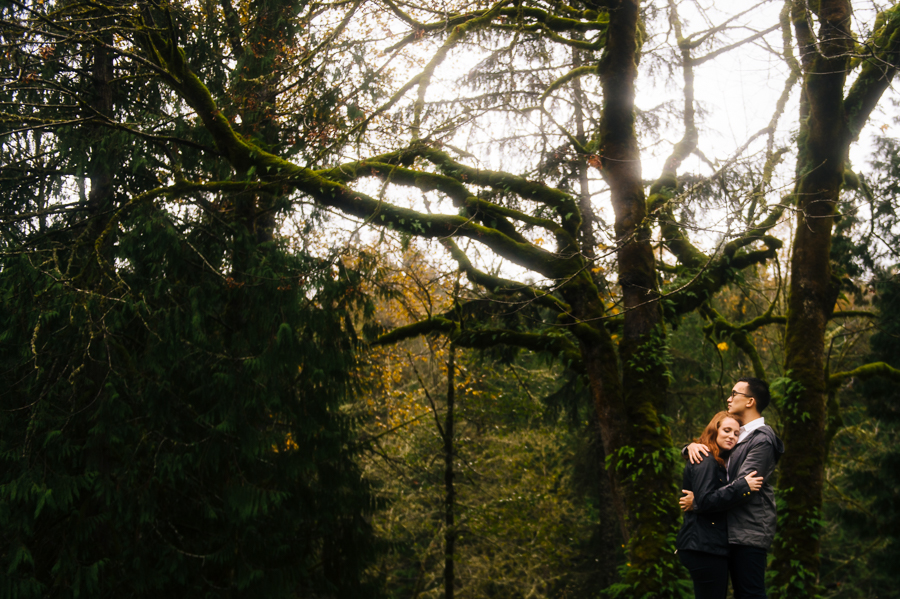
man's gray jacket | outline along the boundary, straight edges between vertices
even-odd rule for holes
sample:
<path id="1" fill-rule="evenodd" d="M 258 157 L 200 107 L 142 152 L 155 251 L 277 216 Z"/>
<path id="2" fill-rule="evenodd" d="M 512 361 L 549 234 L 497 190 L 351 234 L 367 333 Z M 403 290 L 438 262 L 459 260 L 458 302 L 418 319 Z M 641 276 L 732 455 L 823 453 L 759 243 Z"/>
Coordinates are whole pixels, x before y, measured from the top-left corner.
<path id="1" fill-rule="evenodd" d="M 784 451 L 784 445 L 768 425 L 763 425 L 752 432 L 732 450 L 728 462 L 728 472 L 730 484 L 742 479 L 753 471 L 764 478 L 761 489 L 757 492 L 746 493 L 744 501 L 728 509 L 727 516 L 729 544 L 754 546 L 768 550 L 774 538 L 777 518 L 774 492 L 771 480 L 777 463 Z"/>

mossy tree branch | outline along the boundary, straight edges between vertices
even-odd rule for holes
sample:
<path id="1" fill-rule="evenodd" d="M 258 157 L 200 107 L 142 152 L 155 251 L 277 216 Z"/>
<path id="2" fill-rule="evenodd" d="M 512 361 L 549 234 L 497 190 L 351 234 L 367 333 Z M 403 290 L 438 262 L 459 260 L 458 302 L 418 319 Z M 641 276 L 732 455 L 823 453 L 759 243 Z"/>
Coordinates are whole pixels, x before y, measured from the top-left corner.
<path id="1" fill-rule="evenodd" d="M 511 0 L 500 0 L 484 13 L 454 26 L 444 42 L 422 71 L 416 78 L 418 87 L 418 96 L 413 107 L 413 120 L 411 128 L 411 132 L 414 139 L 418 139 L 420 135 L 421 119 L 425 104 L 425 94 L 436 69 L 446 58 L 451 50 L 470 33 L 489 24 L 494 17 L 498 15 L 503 5 Z"/>
<path id="2" fill-rule="evenodd" d="M 457 321 L 444 315 L 429 318 L 402 327 L 398 327 L 374 340 L 371 345 L 389 345 L 424 335 L 440 333 L 448 336 L 452 341 L 460 346 L 475 349 L 485 349 L 502 345 L 506 345 L 526 349 L 537 352 L 549 352 L 557 355 L 566 360 L 571 368 L 581 371 L 582 359 L 578 348 L 567 336 L 529 333 L 505 329 L 462 329 Z"/>
<path id="3" fill-rule="evenodd" d="M 452 238 L 444 238 L 440 241 L 458 264 L 461 269 L 471 281 L 493 293 L 507 295 L 518 295 L 525 302 L 534 302 L 540 305 L 551 309 L 560 314 L 571 314 L 571 308 L 563 301 L 551 294 L 528 285 L 486 273 L 474 267 L 468 257 Z"/>
<path id="4" fill-rule="evenodd" d="M 533 6 L 517 6 L 513 8 L 507 8 L 500 11 L 500 15 L 506 18 L 522 21 L 526 19 L 543 25 L 552 31 L 559 32 L 577 32 L 600 31 L 606 30 L 609 24 L 609 16 L 608 12 L 591 9 L 571 12 L 569 17 L 563 17 Z"/>
<path id="5" fill-rule="evenodd" d="M 372 175 L 394 184 L 415 187 L 425 193 L 435 191 L 439 192 L 450 198 L 455 207 L 467 209 L 469 216 L 476 218 L 484 225 L 496 229 L 516 242 L 525 244 L 530 243 L 507 218 L 508 216 L 537 224 L 531 216 L 512 209 L 501 207 L 473 196 L 466 186 L 456 179 L 442 174 L 406 168 L 401 166 L 375 162 L 370 160 L 359 164 L 354 177 L 350 172 L 350 168 L 343 170 L 342 174 L 346 180 L 352 181 L 364 176 Z M 552 221 L 548 221 L 552 231 L 562 229 Z"/>
<path id="6" fill-rule="evenodd" d="M 508 219 L 517 220 L 527 225 L 541 227 L 554 234 L 560 247 L 571 247 L 575 245 L 575 240 L 563 226 L 549 219 L 538 217 L 479 198 L 464 185 L 465 175 L 454 172 L 455 176 L 405 168 L 396 164 L 379 163 L 374 158 L 328 169 L 327 174 L 338 174 L 343 182 L 351 182 L 366 176 L 376 176 L 391 183 L 415 187 L 424 192 L 438 191 L 450 198 L 457 208 L 467 208 L 470 216 L 477 218 L 485 225 L 497 229 L 517 242 L 530 243 Z"/>
<path id="7" fill-rule="evenodd" d="M 349 215 L 357 217 L 378 226 L 384 226 L 427 238 L 462 236 L 484 243 L 496 253 L 514 263 L 554 279 L 564 278 L 581 269 L 581 261 L 578 255 L 560 256 L 544 250 L 529 242 L 516 241 L 497 229 L 478 224 L 473 219 L 454 215 L 429 214 L 395 206 L 319 176 L 313 171 L 292 165 L 284 182 L 309 195 L 322 204 L 336 208 Z"/>
<path id="8" fill-rule="evenodd" d="M 411 166 L 416 158 L 424 158 L 436 166 L 447 177 L 446 192 L 459 208 L 469 202 L 485 211 L 523 222 L 528 225 L 542 227 L 558 236 L 564 233 L 570 233 L 562 245 L 575 244 L 571 235 L 580 223 L 580 214 L 576 200 L 564 191 L 508 173 L 474 168 L 456 161 L 446 152 L 424 142 L 414 142 L 406 148 L 370 158 L 316 171 L 320 176 L 340 182 L 347 183 L 368 175 L 393 177 L 398 171 L 392 170 L 394 166 Z M 560 224 L 548 218 L 538 217 L 510 208 L 491 203 L 466 190 L 465 184 L 487 187 L 499 193 L 514 193 L 526 200 L 538 202 L 552 208 L 560 217 Z M 456 181 L 460 185 L 453 185 L 449 180 Z"/>
<path id="9" fill-rule="evenodd" d="M 696 309 L 726 285 L 734 280 L 740 271 L 752 265 L 763 263 L 776 257 L 777 250 L 783 246 L 782 241 L 767 234 L 758 239 L 766 245 L 765 249 L 749 251 L 738 251 L 741 246 L 751 242 L 745 239 L 735 245 L 727 244 L 718 258 L 709 261 L 705 266 L 705 271 L 699 275 L 686 273 L 683 278 L 676 279 L 672 286 L 677 287 L 687 282 L 682 280 L 695 275 L 694 281 L 680 294 L 673 299 L 672 311 L 677 314 L 684 314 Z"/>
<path id="10" fill-rule="evenodd" d="M 237 133 L 218 109 L 209 91 L 189 68 L 181 50 L 150 29 L 143 37 L 146 50 L 170 72 L 169 83 L 198 114 L 221 152 L 238 172 L 254 173 L 261 178 L 305 193 L 325 205 L 337 208 L 345 213 L 379 225 L 426 237 L 464 236 L 482 242 L 502 257 L 550 278 L 561 279 L 570 276 L 582 268 L 581 260 L 574 251 L 569 257 L 555 255 L 518 236 L 511 237 L 498 229 L 478 224 L 472 219 L 454 215 L 431 215 L 385 203 L 347 186 L 343 181 L 326 178 L 316 171 L 295 165 L 263 150 Z M 407 176 L 410 183 L 420 187 L 440 189 L 460 199 L 466 189 L 458 183 L 458 178 L 468 178 L 473 183 L 513 191 L 525 198 L 544 202 L 557 208 L 573 210 L 562 215 L 565 229 L 577 228 L 580 219 L 575 201 L 563 192 L 510 174 L 476 169 L 457 164 L 444 152 L 421 145 L 420 154 L 454 176 L 449 178 L 440 178 L 428 173 L 396 169 L 393 176 Z M 361 168 L 365 161 L 343 166 L 340 170 L 344 180 L 353 168 Z"/>
<path id="11" fill-rule="evenodd" d="M 554 81 L 550 83 L 540 97 L 541 104 L 551 93 L 577 78 L 589 75 L 597 75 L 597 65 L 584 65 L 572 69 L 558 78 Z"/>
<path id="12" fill-rule="evenodd" d="M 857 317 L 875 319 L 880 315 L 876 312 L 861 310 L 845 310 L 843 311 L 835 311 L 830 315 L 830 319 L 832 320 L 840 318 Z"/>
<path id="13" fill-rule="evenodd" d="M 397 327 L 386 333 L 380 336 L 370 343 L 373 345 L 390 345 L 404 340 L 418 337 L 424 335 L 436 333 L 441 333 L 453 335 L 459 332 L 459 325 L 456 321 L 444 316 L 433 316 L 408 325 Z"/>
<path id="14" fill-rule="evenodd" d="M 739 250 L 761 239 L 767 245 L 767 249 L 754 255 L 752 259 L 743 261 L 748 266 L 758 259 L 766 260 L 774 256 L 773 252 L 779 248 L 780 241 L 765 234 L 779 223 L 786 207 L 785 203 L 773 206 L 767 217 L 750 228 L 744 233 L 722 247 L 720 257 L 716 259 L 707 255 L 692 244 L 676 221 L 672 209 L 672 203 L 678 199 L 672 197 L 673 187 L 666 187 L 666 182 L 670 186 L 677 183 L 671 174 L 668 178 L 662 177 L 658 180 L 656 190 L 648 202 L 649 208 L 657 212 L 661 230 L 667 248 L 687 271 L 681 280 L 696 276 L 697 271 L 705 269 L 718 273 L 718 280 L 707 281 L 705 272 L 703 277 L 697 277 L 697 283 L 706 282 L 710 286 L 706 291 L 714 293 L 724 284 L 733 280 L 733 276 L 723 278 L 722 275 L 735 274 L 736 271 L 727 271 L 728 268 L 738 268 L 738 264 L 732 264 Z M 757 186 L 758 190 L 769 181 L 776 165 L 784 152 L 769 152 L 764 169 L 764 180 Z M 690 300 L 678 313 L 697 308 L 697 304 Z M 784 107 L 780 106 L 773 119 L 773 124 Z M 767 240 L 777 245 L 774 249 Z M 675 288 L 682 284 L 677 282 Z"/>
<path id="15" fill-rule="evenodd" d="M 559 335 L 528 333 L 504 329 L 465 329 L 454 340 L 462 346 L 474 349 L 485 349 L 501 345 L 506 345 L 538 352 L 547 352 L 555 354 L 565 359 L 569 367 L 578 372 L 583 372 L 582 358 L 577 345 L 565 336 Z"/>
<path id="16" fill-rule="evenodd" d="M 517 6 L 513 8 L 500 8 L 497 14 L 507 22 L 511 20 L 519 21 L 518 31 L 522 29 L 522 21 L 527 20 L 535 24 L 540 24 L 553 32 L 590 31 L 605 30 L 609 20 L 607 12 L 593 9 L 579 10 L 566 5 L 559 5 L 555 7 L 560 12 L 565 12 L 567 16 L 561 16 L 533 6 Z M 420 37 L 422 32 L 444 31 L 464 23 L 470 20 L 484 17 L 490 9 L 486 9 L 459 14 L 450 14 L 445 18 L 432 22 L 419 21 L 403 10 L 391 0 L 383 0 L 394 14 L 413 28 L 419 34 L 413 33 L 416 37 Z"/>
<path id="17" fill-rule="evenodd" d="M 595 52 L 603 49 L 604 41 L 602 34 L 593 42 L 566 37 L 556 32 L 542 22 L 532 24 L 523 26 L 510 25 L 506 26 L 497 26 L 498 30 L 505 28 L 516 31 L 522 31 L 532 33 L 538 33 L 542 38 L 546 38 L 559 44 L 587 52 Z M 600 29 L 601 33 L 604 30 Z"/>
<path id="18" fill-rule="evenodd" d="M 475 168 L 455 161 L 447 152 L 424 142 L 414 142 L 407 148 L 368 159 L 343 164 L 332 168 L 315 171 L 320 176 L 346 183 L 368 175 L 396 177 L 401 171 L 389 169 L 383 165 L 411 166 L 416 158 L 423 158 L 434 164 L 447 179 L 446 193 L 457 201 L 456 205 L 460 207 L 469 202 L 485 211 L 490 211 L 493 215 L 513 218 L 529 225 L 542 227 L 553 233 L 562 246 L 574 245 L 578 227 L 581 223 L 580 211 L 576 200 L 569 194 L 559 189 L 509 173 Z M 490 203 L 465 190 L 461 185 L 476 185 L 489 188 L 500 193 L 515 193 L 525 200 L 541 203 L 553 209 L 559 217 L 559 223 L 547 218 L 538 217 L 513 209 Z M 454 186 L 450 179 L 460 184 Z"/>
<path id="19" fill-rule="evenodd" d="M 711 322 L 702 330 L 709 339 L 723 339 L 727 337 L 732 340 L 735 344 L 752 362 L 755 377 L 766 380 L 766 371 L 761 358 L 749 334 L 750 331 L 763 326 L 762 321 L 748 323 L 744 325 L 735 325 L 726 319 L 717 311 L 708 304 L 704 304 L 700 309 L 701 313 Z M 770 317 L 767 323 L 774 322 Z M 757 321 L 761 319 L 753 319 Z"/>
<path id="20" fill-rule="evenodd" d="M 772 314 L 768 312 L 767 313 L 757 317 L 745 323 L 738 325 L 736 325 L 739 330 L 750 332 L 754 331 L 771 324 L 786 324 L 786 317 L 783 315 Z"/>
<path id="21" fill-rule="evenodd" d="M 896 5 L 876 16 L 876 30 L 865 44 L 868 54 L 863 60 L 862 69 L 847 94 L 844 103 L 844 110 L 851 136 L 856 139 L 883 94 L 889 86 L 900 62 L 900 5 Z"/>
<path id="22" fill-rule="evenodd" d="M 495 190 L 515 193 L 524 199 L 544 204 L 554 209 L 560 217 L 561 224 L 574 238 L 581 223 L 581 217 L 576 199 L 564 191 L 508 173 L 474 168 L 454 161 L 446 152 L 432 147 L 422 149 L 422 156 L 434 164 L 445 173 L 465 180 L 474 184 L 489 187 Z"/>
<path id="23" fill-rule="evenodd" d="M 888 378 L 895 381 L 900 381 L 900 369 L 895 368 L 884 362 L 877 362 L 864 365 L 849 371 L 840 372 L 831 374 L 828 378 L 828 387 L 833 388 L 838 386 L 843 382 L 851 378 L 865 379 L 880 376 Z"/>

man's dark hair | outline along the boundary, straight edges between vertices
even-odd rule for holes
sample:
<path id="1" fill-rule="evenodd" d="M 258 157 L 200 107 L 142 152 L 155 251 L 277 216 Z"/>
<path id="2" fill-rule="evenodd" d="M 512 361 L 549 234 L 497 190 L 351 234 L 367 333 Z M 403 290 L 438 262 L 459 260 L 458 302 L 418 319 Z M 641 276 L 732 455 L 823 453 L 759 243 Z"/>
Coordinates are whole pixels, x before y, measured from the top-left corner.
<path id="1" fill-rule="evenodd" d="M 757 408 L 760 413 L 769 405 L 771 397 L 770 395 L 768 383 L 756 377 L 745 377 L 747 378 L 742 378 L 737 382 L 743 382 L 747 383 L 750 397 L 756 398 Z"/>

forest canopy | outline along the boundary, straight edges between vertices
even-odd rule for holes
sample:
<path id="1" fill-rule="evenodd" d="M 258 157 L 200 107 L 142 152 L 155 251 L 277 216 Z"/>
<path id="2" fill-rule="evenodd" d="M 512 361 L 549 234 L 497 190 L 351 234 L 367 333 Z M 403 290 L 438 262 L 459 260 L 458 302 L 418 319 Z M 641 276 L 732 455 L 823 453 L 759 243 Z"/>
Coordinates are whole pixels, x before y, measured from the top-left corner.
<path id="1" fill-rule="evenodd" d="M 770 382 L 776 398 L 766 415 L 788 447 L 778 470 L 779 526 L 769 570 L 773 597 L 877 596 L 896 585 L 897 521 L 888 505 L 896 493 L 897 382 L 898 152 L 893 81 L 900 58 L 900 5 L 876 2 L 776 0 L 747 5 L 668 0 L 440 2 L 263 0 L 98 2 L 3 0 L 0 4 L 0 319 L 0 564 L 7 577 L 0 596 L 437 596 L 688 596 L 686 573 L 673 555 L 681 445 L 694 437 L 738 377 L 752 375 Z"/>

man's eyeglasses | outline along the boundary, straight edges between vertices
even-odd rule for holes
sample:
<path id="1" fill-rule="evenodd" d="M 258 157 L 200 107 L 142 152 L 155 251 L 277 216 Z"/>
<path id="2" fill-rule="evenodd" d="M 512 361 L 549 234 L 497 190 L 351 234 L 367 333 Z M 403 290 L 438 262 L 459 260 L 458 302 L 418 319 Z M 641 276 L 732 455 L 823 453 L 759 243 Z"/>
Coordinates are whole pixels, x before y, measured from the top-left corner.
<path id="1" fill-rule="evenodd" d="M 730 396 L 733 400 L 737 395 L 741 395 L 750 398 L 754 396 L 743 393 L 732 390 Z"/>

